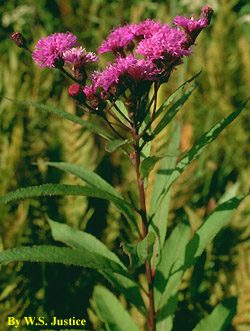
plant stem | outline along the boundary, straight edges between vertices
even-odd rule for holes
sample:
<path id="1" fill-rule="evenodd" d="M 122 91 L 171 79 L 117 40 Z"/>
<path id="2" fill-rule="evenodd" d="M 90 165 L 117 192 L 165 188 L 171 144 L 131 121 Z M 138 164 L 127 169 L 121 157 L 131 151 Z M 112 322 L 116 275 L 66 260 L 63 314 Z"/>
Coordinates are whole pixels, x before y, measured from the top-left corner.
<path id="1" fill-rule="evenodd" d="M 64 75 L 68 77 L 75 82 L 79 84 L 79 81 L 74 77 L 67 71 L 66 71 L 63 67 L 59 69 Z"/>
<path id="2" fill-rule="evenodd" d="M 133 158 L 135 168 L 137 183 L 138 192 L 139 192 L 140 211 L 142 223 L 142 237 L 145 238 L 148 233 L 148 226 L 147 217 L 146 202 L 145 195 L 144 182 L 141 177 L 140 170 L 140 159 L 139 138 L 138 133 L 135 127 L 135 122 L 134 127 L 132 133 L 135 143 L 134 148 L 135 149 L 134 154 L 134 160 Z M 155 309 L 154 299 L 153 282 L 153 278 L 151 265 L 150 260 L 147 260 L 145 264 L 147 282 L 148 282 L 149 309 L 149 321 L 150 331 L 156 331 L 156 323 L 155 316 L 156 318 Z"/>

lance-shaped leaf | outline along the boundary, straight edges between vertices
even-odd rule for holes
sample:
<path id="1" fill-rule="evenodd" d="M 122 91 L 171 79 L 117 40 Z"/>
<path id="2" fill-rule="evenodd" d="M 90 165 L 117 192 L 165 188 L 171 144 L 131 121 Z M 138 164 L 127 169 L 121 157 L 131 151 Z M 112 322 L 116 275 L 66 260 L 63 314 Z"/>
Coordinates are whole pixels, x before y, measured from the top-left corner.
<path id="1" fill-rule="evenodd" d="M 158 172 L 163 174 L 165 173 L 169 174 L 168 182 L 166 184 L 159 194 L 158 205 L 160 205 L 162 200 L 169 191 L 170 188 L 173 183 L 180 175 L 190 164 L 194 160 L 196 159 L 209 144 L 216 139 L 219 134 L 231 123 L 236 119 L 239 114 L 244 110 L 247 103 L 247 100 L 243 105 L 233 112 L 227 117 L 216 124 L 199 139 L 198 141 L 177 164 L 173 169 L 161 170 Z"/>
<path id="2" fill-rule="evenodd" d="M 162 157 L 155 156 L 151 156 L 144 159 L 141 164 L 140 169 L 141 176 L 144 178 L 148 177 L 148 176 L 153 169 L 156 164 Z"/>
<path id="3" fill-rule="evenodd" d="M 96 255 L 97 257 L 101 256 L 117 264 L 122 268 L 120 272 L 114 269 L 112 273 L 101 272 L 121 293 L 123 293 L 128 300 L 133 303 L 142 311 L 144 311 L 144 305 L 143 300 L 140 294 L 139 287 L 134 281 L 131 276 L 127 273 L 127 269 L 124 265 L 120 260 L 117 255 L 112 252 L 100 241 L 92 235 L 88 233 L 74 229 L 65 224 L 60 223 L 53 221 L 49 219 L 49 223 L 52 231 L 52 235 L 54 239 L 63 243 L 73 248 L 81 250 L 83 255 L 87 252 L 86 251 Z"/>
<path id="4" fill-rule="evenodd" d="M 115 151 L 119 148 L 125 145 L 130 143 L 132 141 L 128 139 L 116 139 L 108 141 L 105 147 L 105 150 L 110 153 L 114 152 Z"/>
<path id="5" fill-rule="evenodd" d="M 0 197 L 0 204 L 16 201 L 21 199 L 38 197 L 45 196 L 63 196 L 67 195 L 80 196 L 97 197 L 95 198 L 105 199 L 113 202 L 117 208 L 126 215 L 129 219 L 134 220 L 134 214 L 132 210 L 132 206 L 125 201 L 120 198 L 113 195 L 107 192 L 88 186 L 73 185 L 59 184 L 46 184 L 38 186 L 33 186 L 19 189 L 15 191 L 6 194 Z"/>
<path id="6" fill-rule="evenodd" d="M 156 118 L 164 111 L 175 101 L 177 101 L 182 97 L 183 93 L 188 86 L 201 74 L 201 71 L 200 71 L 188 80 L 186 81 L 177 88 L 163 103 L 157 110 L 155 115 L 155 119 Z"/>
<path id="7" fill-rule="evenodd" d="M 59 263 L 67 265 L 72 265 L 91 268 L 103 273 L 109 273 L 115 271 L 120 272 L 124 272 L 120 265 L 100 255 L 95 254 L 87 251 L 86 250 L 84 255 L 82 249 L 73 249 L 64 247 L 48 246 L 39 246 L 25 247 L 10 249 L 4 251 L 0 253 L 0 264 L 6 264 L 12 262 L 24 261 L 31 262 L 40 262 L 55 263 Z"/>
<path id="8" fill-rule="evenodd" d="M 143 265 L 146 261 L 147 260 L 151 259 L 153 252 L 153 248 L 155 240 L 155 235 L 153 232 L 149 232 L 145 238 L 137 244 L 134 245 L 130 244 L 123 244 L 122 246 L 125 253 L 129 256 L 131 270 L 139 267 Z"/>
<path id="9" fill-rule="evenodd" d="M 94 298 L 96 305 L 97 313 L 100 319 L 105 323 L 107 330 L 118 331 L 139 331 L 139 329 L 128 313 L 117 298 L 108 290 L 101 286 L 97 286 L 94 290 Z"/>
<path id="10" fill-rule="evenodd" d="M 164 157 L 160 162 L 159 168 L 155 176 L 154 184 L 150 204 L 150 231 L 153 231 L 156 235 L 157 239 L 155 244 L 153 257 L 152 264 L 155 266 L 157 263 L 158 258 L 161 254 L 161 249 L 163 245 L 166 236 L 168 216 L 170 197 L 170 191 L 165 195 L 160 204 L 158 202 L 161 197 L 161 192 L 163 191 L 169 180 L 169 175 L 168 170 L 171 174 L 171 170 L 175 167 L 177 156 L 179 152 L 180 136 L 180 126 L 176 124 L 170 143 L 166 145 L 166 153 L 168 156 Z"/>
<path id="11" fill-rule="evenodd" d="M 31 106 L 42 111 L 53 114 L 59 117 L 63 118 L 80 125 L 89 131 L 99 135 L 107 140 L 114 139 L 114 137 L 106 128 L 105 130 L 105 125 L 103 121 L 103 124 L 100 118 L 99 118 L 85 120 L 77 116 L 53 106 L 45 104 L 28 101 L 21 101 L 12 99 L 5 97 L 3 98 L 6 99 L 14 103 L 24 107 L 29 107 Z"/>
<path id="12" fill-rule="evenodd" d="M 183 106 L 190 96 L 194 90 L 195 88 L 195 86 L 191 86 L 178 100 L 174 102 L 174 103 L 170 108 L 163 116 L 159 123 L 157 125 L 153 132 L 153 133 L 155 136 L 161 132 L 172 120 Z"/>
<path id="13" fill-rule="evenodd" d="M 114 187 L 97 174 L 93 172 L 88 170 L 83 166 L 77 165 L 61 162 L 46 162 L 45 164 L 59 169 L 69 173 L 81 179 L 85 182 L 90 186 L 102 191 L 106 192 L 112 195 L 121 199 L 123 199 L 123 197 L 116 191 Z"/>
<path id="14" fill-rule="evenodd" d="M 166 275 L 162 268 L 159 273 L 159 278 L 161 275 L 161 278 L 157 284 L 167 284 L 160 298 L 158 305 L 159 312 L 158 313 L 158 323 L 169 316 L 169 304 L 178 293 L 179 288 L 184 272 L 195 263 L 204 251 L 206 247 L 215 237 L 219 232 L 224 227 L 229 223 L 234 212 L 245 197 L 243 197 L 235 197 L 219 205 L 195 233 L 193 237 L 186 246 L 184 256 L 182 251 L 182 255 L 176 263 L 174 270 L 168 276 L 168 267 Z"/>
<path id="15" fill-rule="evenodd" d="M 89 233 L 77 230 L 71 227 L 66 224 L 59 223 L 48 219 L 49 224 L 52 232 L 52 236 L 54 240 L 59 241 L 73 248 L 81 249 L 86 250 L 92 253 L 100 255 L 118 264 L 125 270 L 127 269 L 120 260 L 117 255 L 108 249 L 106 245 L 105 245 L 99 240 Z"/>
<path id="16" fill-rule="evenodd" d="M 232 319 L 236 312 L 236 300 L 233 298 L 229 299 L 224 301 L 224 302 L 217 305 L 210 314 L 200 321 L 192 331 L 226 331 L 228 326 L 229 326 Z"/>
<path id="17" fill-rule="evenodd" d="M 178 275 L 178 272 L 182 272 L 182 270 L 179 270 L 180 265 L 183 265 L 185 261 L 185 256 L 186 248 L 191 236 L 191 230 L 189 225 L 183 223 L 179 223 L 174 229 L 169 237 L 165 243 L 162 250 L 161 258 L 158 265 L 157 265 L 154 283 L 155 287 L 155 304 L 157 308 L 161 296 L 165 289 L 168 282 L 170 282 L 172 275 L 172 280 L 174 274 Z M 170 285 L 168 283 L 168 288 Z"/>
<path id="18" fill-rule="evenodd" d="M 10 249 L 4 251 L 0 253 L 0 264 L 6 264 L 12 262 L 35 262 L 58 263 L 67 265 L 71 265 L 88 268 L 96 270 L 106 278 L 138 308 L 141 312 L 145 313 L 145 307 L 139 291 L 139 287 L 131 277 L 124 269 L 122 266 L 111 259 L 95 252 L 91 252 L 81 247 L 75 249 L 63 247 L 49 246 L 34 246 L 32 247 L 25 247 Z"/>

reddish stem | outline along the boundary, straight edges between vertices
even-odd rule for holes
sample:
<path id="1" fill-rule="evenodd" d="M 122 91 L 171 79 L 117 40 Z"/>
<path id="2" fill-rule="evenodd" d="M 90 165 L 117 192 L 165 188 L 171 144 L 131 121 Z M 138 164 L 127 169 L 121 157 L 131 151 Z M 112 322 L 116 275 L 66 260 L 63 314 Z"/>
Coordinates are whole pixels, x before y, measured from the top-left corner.
<path id="1" fill-rule="evenodd" d="M 132 130 L 132 134 L 135 142 L 134 148 L 133 159 L 133 163 L 135 167 L 136 176 L 137 182 L 137 186 L 139 194 L 140 210 L 141 219 L 142 223 L 142 237 L 143 239 L 147 236 L 148 232 L 147 211 L 146 208 L 146 200 L 145 195 L 144 182 L 141 177 L 140 170 L 140 161 L 139 136 L 137 131 L 135 128 L 135 122 Z M 156 322 L 155 305 L 154 300 L 153 281 L 153 277 L 151 265 L 150 260 L 145 261 L 146 276 L 148 284 L 149 308 L 149 314 L 148 319 L 150 331 L 156 331 Z"/>

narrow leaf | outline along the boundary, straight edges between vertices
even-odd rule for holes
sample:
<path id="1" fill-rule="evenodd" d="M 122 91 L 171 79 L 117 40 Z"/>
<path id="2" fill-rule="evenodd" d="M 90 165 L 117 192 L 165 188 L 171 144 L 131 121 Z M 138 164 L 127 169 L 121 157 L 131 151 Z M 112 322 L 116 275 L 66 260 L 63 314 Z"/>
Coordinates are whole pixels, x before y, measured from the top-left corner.
<path id="1" fill-rule="evenodd" d="M 195 263 L 197 259 L 204 251 L 207 245 L 212 241 L 222 228 L 226 226 L 230 221 L 233 214 L 239 205 L 243 200 L 245 197 L 235 197 L 223 203 L 217 207 L 214 211 L 200 227 L 196 232 L 193 237 L 185 247 L 184 259 L 177 261 L 176 266 L 174 270 L 167 279 L 163 275 L 161 281 L 167 283 L 167 285 L 164 290 L 161 296 L 158 306 L 159 310 L 158 321 L 160 321 L 167 317 L 167 309 L 169 302 L 178 292 L 184 272 Z"/>
<path id="2" fill-rule="evenodd" d="M 74 175 L 79 178 L 81 179 L 92 187 L 94 187 L 101 190 L 109 193 L 110 194 L 120 198 L 123 199 L 121 195 L 117 192 L 113 186 L 107 182 L 97 174 L 93 172 L 88 170 L 83 166 L 77 165 L 61 162 L 46 162 L 45 164 L 59 169 Z"/>
<path id="3" fill-rule="evenodd" d="M 127 269 L 117 256 L 117 255 L 112 252 L 99 240 L 89 233 L 77 230 L 65 224 L 60 223 L 53 221 L 50 218 L 48 221 L 51 229 L 54 240 L 59 241 L 73 248 L 83 249 L 88 251 L 102 256 L 118 264 L 125 270 Z"/>
<path id="4" fill-rule="evenodd" d="M 137 244 L 134 245 L 130 244 L 123 244 L 122 247 L 124 251 L 128 256 L 130 261 L 130 265 L 131 269 L 135 269 L 145 264 L 146 260 L 147 260 L 151 259 L 153 252 L 153 248 L 155 240 L 155 235 L 153 232 L 149 232 L 147 236 L 141 241 Z"/>
<path id="5" fill-rule="evenodd" d="M 159 194 L 158 204 L 160 204 L 162 199 L 164 199 L 165 195 L 168 194 L 169 189 L 173 183 L 180 175 L 190 164 L 194 160 L 195 160 L 208 145 L 217 138 L 217 137 L 229 124 L 233 122 L 236 117 L 245 109 L 247 102 L 245 102 L 241 107 L 232 113 L 227 117 L 216 124 L 200 138 L 198 142 L 191 148 L 183 158 L 183 159 L 178 162 L 175 168 L 159 171 L 162 174 L 166 173 L 169 174 L 169 178 L 166 184 Z"/>
<path id="6" fill-rule="evenodd" d="M 140 171 L 143 178 L 148 177 L 148 176 L 153 169 L 155 165 L 161 158 L 162 157 L 153 156 L 145 158 L 143 161 L 142 160 Z"/>
<path id="7" fill-rule="evenodd" d="M 187 87 L 201 74 L 201 71 L 200 71 L 188 80 L 186 81 L 182 84 L 168 97 L 166 101 L 165 100 L 161 106 L 160 106 L 156 112 L 156 114 L 155 118 L 157 118 L 172 102 L 176 100 L 176 99 L 179 95 L 182 96 L 185 89 Z"/>
<path id="8" fill-rule="evenodd" d="M 215 237 L 230 221 L 233 214 L 236 210 L 239 205 L 243 200 L 246 196 L 242 197 L 234 197 L 219 205 L 214 211 L 200 227 L 196 232 L 187 247 L 186 254 L 185 265 L 185 269 L 189 268 L 190 266 L 194 264 L 196 259 L 201 255 L 206 247 Z"/>
<path id="9" fill-rule="evenodd" d="M 117 298 L 108 290 L 101 286 L 96 286 L 94 290 L 94 298 L 97 308 L 97 313 L 99 317 L 105 324 L 108 330 L 117 331 L 139 331 L 139 329 L 128 313 Z"/>
<path id="10" fill-rule="evenodd" d="M 227 300 L 222 303 L 218 304 L 208 316 L 201 320 L 198 324 L 192 331 L 222 331 L 227 330 L 227 328 L 230 324 L 232 319 L 235 314 L 236 310 L 236 300 L 232 298 Z"/>
<path id="11" fill-rule="evenodd" d="M 25 107 L 29 107 L 31 106 L 45 112 L 53 114 L 70 121 L 76 123 L 80 125 L 91 132 L 92 132 L 99 135 L 108 140 L 113 139 L 114 139 L 113 135 L 107 130 L 105 128 L 103 122 L 103 125 L 99 124 L 100 120 L 100 118 L 95 118 L 95 120 L 89 119 L 87 121 L 77 116 L 50 105 L 39 103 L 28 101 L 22 101 L 11 99 L 7 97 L 2 97 L 5 99 L 21 106 Z"/>
<path id="12" fill-rule="evenodd" d="M 81 250 L 83 255 L 89 252 L 93 254 L 96 261 L 98 262 L 99 256 L 113 262 L 121 267 L 120 271 L 114 269 L 112 273 L 106 273 L 105 270 L 101 273 L 120 291 L 118 292 L 123 293 L 128 300 L 138 307 L 139 310 L 144 311 L 144 306 L 143 301 L 139 291 L 139 287 L 138 286 L 127 272 L 127 269 L 117 256 L 112 252 L 100 241 L 96 238 L 90 234 L 72 228 L 65 224 L 58 223 L 53 221 L 49 219 L 49 223 L 52 231 L 52 235 L 55 240 L 62 242 L 71 247 Z"/>
<path id="13" fill-rule="evenodd" d="M 155 284 L 155 304 L 157 308 L 162 294 L 166 289 L 166 285 L 168 288 L 168 292 L 171 296 L 170 287 L 171 289 L 171 275 L 178 274 L 179 266 L 184 264 L 185 260 L 185 254 L 187 245 L 190 239 L 191 234 L 191 230 L 188 225 L 183 223 L 179 223 L 174 229 L 169 237 L 165 243 L 162 250 L 161 258 L 158 265 L 157 265 L 154 284 Z"/>
<path id="14" fill-rule="evenodd" d="M 161 132 L 172 120 L 188 99 L 194 90 L 195 88 L 195 86 L 191 86 L 175 103 L 171 106 L 169 110 L 165 113 L 160 121 L 154 130 L 153 133 L 155 136 Z"/>
<path id="15" fill-rule="evenodd" d="M 19 189 L 13 192 L 8 193 L 0 197 L 0 204 L 8 203 L 22 199 L 29 198 L 39 197 L 44 196 L 62 196 L 66 195 L 94 197 L 107 200 L 112 201 L 121 212 L 131 220 L 135 218 L 132 210 L 132 206 L 123 200 L 107 192 L 102 191 L 92 187 L 86 186 L 73 185 L 59 184 L 45 184 L 38 186 L 33 186 Z"/>
<path id="16" fill-rule="evenodd" d="M 0 264 L 6 264 L 12 262 L 35 262 L 58 263 L 67 265 L 71 265 L 94 269 L 101 273 L 106 278 L 132 303 L 143 313 L 145 312 L 145 307 L 139 291 L 139 287 L 133 280 L 120 264 L 113 261 L 113 260 L 95 252 L 91 252 L 81 247 L 76 249 L 52 246 L 34 246 L 32 247 L 24 247 L 6 250 L 0 253 Z"/>
<path id="17" fill-rule="evenodd" d="M 91 269 L 95 269 L 100 272 L 104 272 L 121 271 L 121 267 L 117 264 L 100 256 L 99 255 L 98 260 L 96 255 L 86 251 L 83 255 L 81 249 L 74 249 L 62 247 L 50 246 L 34 246 L 32 247 L 25 247 L 10 249 L 4 251 L 0 253 L 0 264 L 6 264 L 12 262 L 24 261 L 31 262 L 40 262 L 55 263 L 59 263 L 67 265 L 72 265 L 91 268 Z"/>
<path id="18" fill-rule="evenodd" d="M 161 193 L 164 189 L 168 182 L 171 171 L 171 169 L 175 167 L 177 156 L 179 152 L 180 136 L 181 134 L 180 125 L 176 124 L 172 137 L 169 143 L 170 144 L 166 144 L 165 151 L 169 156 L 164 157 L 160 162 L 159 168 L 155 176 L 154 184 L 153 189 L 151 196 L 150 207 L 150 231 L 153 231 L 156 235 L 157 240 L 155 244 L 153 258 L 152 262 L 153 266 L 156 266 L 158 258 L 160 258 L 161 254 L 161 249 L 164 243 L 167 231 L 168 213 L 169 209 L 170 197 L 171 192 L 170 191 L 161 199 L 161 203 L 158 203 L 161 197 Z"/>
<path id="19" fill-rule="evenodd" d="M 120 139 L 114 139 L 116 140 L 111 140 L 106 143 L 105 150 L 110 153 L 111 153 L 117 150 L 118 148 L 123 146 L 129 143 L 131 141 L 127 139 L 122 140 Z"/>

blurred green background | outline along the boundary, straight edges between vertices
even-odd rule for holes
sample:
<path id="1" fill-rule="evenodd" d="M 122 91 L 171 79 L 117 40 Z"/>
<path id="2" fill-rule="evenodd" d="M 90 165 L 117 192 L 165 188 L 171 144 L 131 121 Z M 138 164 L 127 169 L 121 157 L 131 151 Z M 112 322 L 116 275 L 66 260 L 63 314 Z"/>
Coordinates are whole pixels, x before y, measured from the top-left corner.
<path id="1" fill-rule="evenodd" d="M 21 31 L 27 39 L 31 48 L 39 38 L 52 33 L 70 31 L 77 35 L 88 50 L 94 51 L 112 28 L 126 22 L 138 22 L 147 18 L 159 19 L 164 22 L 171 22 L 172 17 L 178 14 L 198 14 L 203 4 L 209 4 L 216 10 L 211 26 L 200 34 L 192 56 L 177 69 L 161 94 L 162 99 L 185 80 L 202 69 L 202 73 L 198 79 L 198 89 L 188 102 L 179 118 L 182 124 L 181 152 L 186 151 L 198 137 L 214 123 L 228 114 L 250 95 L 250 5 L 247 0 L 212 0 L 208 2 L 200 0 L 139 1 L 135 0 L 112 1 L 104 0 L 29 0 L 17 1 L 0 1 L 0 95 L 19 100 L 30 100 L 53 104 L 68 112 L 79 113 L 75 105 L 67 96 L 68 81 L 55 70 L 41 70 L 34 65 L 28 54 L 14 45 L 8 36 L 14 31 Z M 0 195 L 19 187 L 51 182 L 76 183 L 76 179 L 44 166 L 43 160 L 61 161 L 82 164 L 100 174 L 124 193 L 133 183 L 133 175 L 120 153 L 106 154 L 103 142 L 74 124 L 41 112 L 33 107 L 22 107 L 1 98 L 0 105 Z M 245 331 L 250 330 L 250 208 L 248 199 L 241 205 L 230 226 L 221 233 L 203 255 L 194 269 L 186 275 L 180 294 L 180 302 L 175 321 L 175 331 L 190 330 L 218 302 L 227 297 L 238 296 L 238 311 L 230 330 Z M 0 272 L 0 331 L 6 331 L 6 326 L 3 322 L 7 316 L 54 316 L 68 318 L 74 316 L 88 319 L 88 328 L 103 331 L 103 325 L 96 319 L 91 298 L 93 286 L 104 280 L 94 271 L 56 265 L 18 263 L 2 268 Z M 250 117 L 248 108 L 206 151 L 183 175 L 174 188 L 170 220 L 172 225 L 186 218 L 194 230 L 220 200 L 233 193 L 246 193 L 250 183 L 250 148 L 249 139 Z M 24 201 L 14 205 L 0 206 L 0 250 L 12 247 L 45 243 L 52 243 L 46 218 L 46 214 L 56 221 L 65 222 L 76 228 L 85 230 L 100 238 L 112 249 L 117 249 L 121 253 L 119 238 L 126 242 L 132 240 L 119 213 L 108 202 L 80 197 L 66 197 Z M 166 139 L 166 131 L 152 146 L 158 152 Z M 138 319 L 137 312 L 132 310 L 132 314 Z"/>

